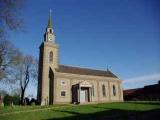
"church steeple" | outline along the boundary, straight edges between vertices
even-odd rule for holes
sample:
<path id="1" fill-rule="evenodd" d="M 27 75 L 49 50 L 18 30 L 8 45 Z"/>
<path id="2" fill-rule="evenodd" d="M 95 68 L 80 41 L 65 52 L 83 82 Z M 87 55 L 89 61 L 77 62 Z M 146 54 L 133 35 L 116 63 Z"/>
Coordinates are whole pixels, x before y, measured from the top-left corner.
<path id="1" fill-rule="evenodd" d="M 50 9 L 49 16 L 48 23 L 44 37 L 44 41 L 48 42 L 52 42 L 55 43 L 55 36 L 53 30 L 52 26 L 53 28 L 52 23 L 52 16 L 51 15 L 52 11 Z"/>
<path id="2" fill-rule="evenodd" d="M 51 16 L 52 10 L 50 8 L 49 17 L 48 24 L 48 28 L 52 28 L 52 17 Z"/>

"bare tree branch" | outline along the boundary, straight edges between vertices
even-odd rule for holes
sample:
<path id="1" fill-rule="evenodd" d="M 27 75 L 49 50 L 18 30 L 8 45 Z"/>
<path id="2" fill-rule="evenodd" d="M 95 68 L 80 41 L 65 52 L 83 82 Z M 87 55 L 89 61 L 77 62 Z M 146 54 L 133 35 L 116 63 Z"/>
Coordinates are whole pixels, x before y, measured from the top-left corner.
<path id="1" fill-rule="evenodd" d="M 20 76 L 16 78 L 20 78 L 16 80 L 20 82 L 19 83 L 21 90 L 21 103 L 23 106 L 24 102 L 24 97 L 26 89 L 30 81 L 30 80 L 34 80 L 34 76 L 32 75 L 34 75 L 37 68 L 36 69 L 34 62 L 35 64 L 35 61 L 33 57 L 29 55 L 25 55 L 27 56 L 21 56 L 21 60 L 19 64 L 15 70 L 17 71 L 17 75 L 18 75 Z"/>
<path id="2" fill-rule="evenodd" d="M 18 63 L 20 54 L 21 54 L 19 50 L 15 48 L 13 44 L 12 44 L 8 41 L 0 41 L 0 81 L 6 77 L 7 73 L 9 73 L 12 66 L 16 65 Z"/>
<path id="3" fill-rule="evenodd" d="M 6 35 L 4 34 L 7 34 L 6 30 L 16 31 L 20 29 L 22 26 L 23 22 L 22 18 L 18 17 L 20 16 L 20 9 L 24 8 L 22 7 L 24 2 L 24 0 L 0 0 L 0 39 Z"/>

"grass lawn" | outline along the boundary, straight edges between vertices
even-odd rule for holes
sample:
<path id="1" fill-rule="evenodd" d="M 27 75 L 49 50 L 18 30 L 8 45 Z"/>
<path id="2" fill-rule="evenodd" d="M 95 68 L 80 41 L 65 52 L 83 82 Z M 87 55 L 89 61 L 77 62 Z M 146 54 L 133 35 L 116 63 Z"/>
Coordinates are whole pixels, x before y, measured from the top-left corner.
<path id="1" fill-rule="evenodd" d="M 1 107 L 0 110 L 0 120 L 129 120 L 151 120 L 149 119 L 159 120 L 160 118 L 160 102 L 126 102 L 122 103 L 106 103 L 100 104 L 80 105 L 63 105 L 43 106 L 15 106 L 14 108 L 8 107 Z"/>

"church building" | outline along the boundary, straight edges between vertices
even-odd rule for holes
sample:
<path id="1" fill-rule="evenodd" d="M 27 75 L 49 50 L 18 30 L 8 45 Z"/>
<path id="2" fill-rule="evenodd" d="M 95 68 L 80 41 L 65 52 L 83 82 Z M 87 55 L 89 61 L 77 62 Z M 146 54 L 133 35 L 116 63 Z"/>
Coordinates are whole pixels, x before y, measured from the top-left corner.
<path id="1" fill-rule="evenodd" d="M 59 47 L 55 40 L 55 34 L 53 30 L 52 24 L 51 13 L 50 14 L 46 31 L 44 35 L 44 40 L 40 46 L 39 61 L 38 85 L 38 93 L 37 98 L 39 102 L 41 105 L 56 104 L 63 104 L 67 103 L 74 104 L 94 103 L 111 102 L 119 102 L 123 101 L 123 96 L 122 81 L 114 74 L 109 70 L 99 70 L 87 68 L 76 67 L 64 65 L 59 64 Z"/>

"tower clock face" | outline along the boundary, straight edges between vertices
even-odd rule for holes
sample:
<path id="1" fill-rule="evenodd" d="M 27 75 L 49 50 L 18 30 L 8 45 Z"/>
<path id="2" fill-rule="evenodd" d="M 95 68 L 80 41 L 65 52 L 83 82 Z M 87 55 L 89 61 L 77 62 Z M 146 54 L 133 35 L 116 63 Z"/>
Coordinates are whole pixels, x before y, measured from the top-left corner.
<path id="1" fill-rule="evenodd" d="M 48 38 L 49 41 L 52 41 L 52 35 L 49 35 Z"/>

